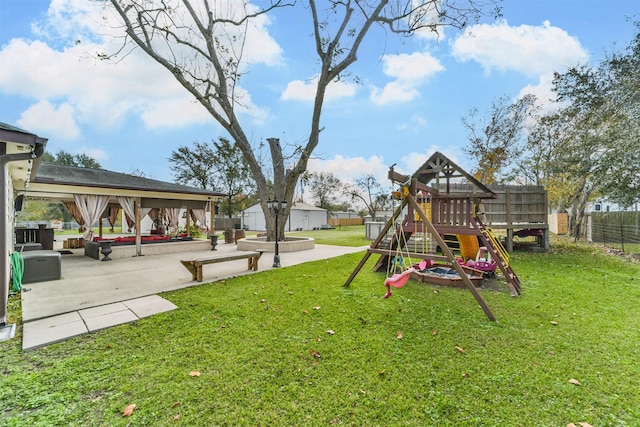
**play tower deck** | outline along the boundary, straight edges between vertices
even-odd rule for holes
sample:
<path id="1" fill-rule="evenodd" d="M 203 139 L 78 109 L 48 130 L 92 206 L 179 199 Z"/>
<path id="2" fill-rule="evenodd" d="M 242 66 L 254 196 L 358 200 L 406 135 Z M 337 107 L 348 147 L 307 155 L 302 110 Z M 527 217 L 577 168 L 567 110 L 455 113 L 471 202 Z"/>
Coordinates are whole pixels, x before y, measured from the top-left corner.
<path id="1" fill-rule="evenodd" d="M 446 236 L 455 235 L 461 246 L 465 240 L 474 244 L 476 251 L 480 247 L 489 254 L 495 268 L 499 268 L 513 296 L 520 295 L 520 280 L 511 267 L 507 250 L 488 224 L 488 218 L 500 220 L 501 207 L 506 206 L 505 229 L 512 240 L 514 228 L 529 230 L 540 229 L 548 231 L 548 224 L 533 222 L 530 218 L 523 222 L 513 206 L 529 206 L 524 204 L 514 204 L 510 191 L 505 191 L 503 198 L 469 174 L 441 153 L 436 152 L 411 176 L 399 174 L 391 168 L 388 177 L 394 182 L 400 183 L 401 189 L 396 194 L 403 200 L 346 282 L 345 287 L 349 285 L 372 254 L 380 255 L 373 270 L 389 272 L 389 266 L 395 263 L 399 253 L 405 254 L 409 257 L 444 264 L 457 271 L 461 280 L 473 295 L 490 320 L 496 319 L 447 243 Z M 412 250 L 407 243 L 413 237 L 430 244 L 424 245 L 422 251 Z M 395 230 L 390 239 L 384 239 L 389 230 Z M 438 248 L 442 255 L 434 254 L 433 247 Z M 541 200 L 546 209 L 546 193 Z M 465 181 L 464 187 L 457 181 Z M 534 219 L 542 219 L 542 214 Z M 507 243 L 511 249 L 513 243 Z M 540 213 L 537 206 L 535 213 Z M 468 261 L 463 257 L 462 262 Z"/>

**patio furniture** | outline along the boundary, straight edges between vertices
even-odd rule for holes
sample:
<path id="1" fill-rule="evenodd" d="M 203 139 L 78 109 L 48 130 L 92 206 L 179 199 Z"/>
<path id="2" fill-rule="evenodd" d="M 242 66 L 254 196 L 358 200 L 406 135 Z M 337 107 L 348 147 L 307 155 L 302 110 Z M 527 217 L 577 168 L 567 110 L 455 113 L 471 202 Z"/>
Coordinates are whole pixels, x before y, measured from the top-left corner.
<path id="1" fill-rule="evenodd" d="M 192 275 L 192 279 L 202 283 L 203 277 L 202 269 L 203 265 L 242 259 L 248 259 L 248 270 L 258 271 L 258 262 L 261 256 L 264 251 L 249 251 L 247 252 L 241 252 L 229 254 L 225 254 L 223 253 L 206 257 L 202 257 L 194 259 L 181 260 L 182 265 L 190 271 Z"/>
<path id="2" fill-rule="evenodd" d="M 55 280 L 61 279 L 61 255 L 58 251 L 43 250 L 27 251 L 22 254 L 24 262 L 24 271 L 22 279 L 23 284 Z"/>

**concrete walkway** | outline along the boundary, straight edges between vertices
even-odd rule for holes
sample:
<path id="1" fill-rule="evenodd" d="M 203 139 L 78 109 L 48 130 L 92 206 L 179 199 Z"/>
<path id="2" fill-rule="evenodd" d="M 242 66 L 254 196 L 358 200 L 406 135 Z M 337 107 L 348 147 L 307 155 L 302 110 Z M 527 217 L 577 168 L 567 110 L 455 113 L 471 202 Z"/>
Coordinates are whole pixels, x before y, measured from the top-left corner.
<path id="1" fill-rule="evenodd" d="M 191 274 L 180 264 L 181 259 L 211 255 L 212 251 L 202 251 L 116 259 L 107 262 L 99 261 L 83 256 L 83 250 L 75 249 L 74 254 L 62 255 L 62 279 L 23 285 L 22 300 L 23 322 L 23 350 L 33 349 L 78 335 L 129 322 L 158 313 L 175 309 L 175 305 L 155 294 L 201 284 L 191 279 Z M 342 247 L 316 244 L 314 250 L 280 253 L 282 267 L 364 251 L 366 247 Z M 256 273 L 247 269 L 247 261 L 244 259 L 203 266 L 204 283 L 241 275 Z M 273 253 L 264 253 L 259 262 L 259 272 L 272 269 Z M 236 244 L 218 244 L 216 253 L 236 252 Z"/>

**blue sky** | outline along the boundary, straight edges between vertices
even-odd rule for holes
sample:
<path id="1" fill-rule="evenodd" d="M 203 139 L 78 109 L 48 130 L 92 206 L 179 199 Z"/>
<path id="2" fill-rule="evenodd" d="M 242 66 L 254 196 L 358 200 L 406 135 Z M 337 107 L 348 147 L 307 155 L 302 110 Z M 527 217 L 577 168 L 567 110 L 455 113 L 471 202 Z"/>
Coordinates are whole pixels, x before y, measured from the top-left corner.
<path id="1" fill-rule="evenodd" d="M 462 150 L 468 139 L 459 119 L 473 108 L 486 112 L 494 99 L 506 95 L 514 98 L 528 92 L 536 94 L 542 102 L 548 101 L 551 73 L 581 63 L 597 64 L 606 52 L 624 49 L 637 31 L 629 18 L 639 18 L 640 3 L 636 0 L 505 0 L 502 19 L 482 22 L 461 32 L 447 29 L 439 40 L 426 37 L 399 40 L 379 30 L 362 46 L 357 64 L 350 70 L 360 83 L 348 79 L 333 88 L 323 112 L 321 142 L 308 168 L 312 171 L 330 171 L 346 181 L 370 172 L 384 181 L 390 164 L 407 173 L 413 172 L 433 151 L 440 150 L 467 169 L 472 166 Z M 98 159 L 105 169 L 128 173 L 138 169 L 154 179 L 173 181 L 167 158 L 179 146 L 226 136 L 223 131 L 166 71 L 136 51 L 118 62 L 107 63 L 95 60 L 95 52 L 108 51 L 104 35 L 111 31 L 102 26 L 104 16 L 97 3 L 84 0 L 0 0 L 0 121 L 15 125 L 49 139 L 48 150 L 84 153 Z M 308 90 L 317 62 L 311 43 L 308 9 L 298 7 L 277 13 L 259 25 L 257 36 L 246 47 L 252 63 L 242 83 L 252 108 L 240 116 L 244 130 L 256 146 L 269 137 L 278 137 L 289 148 L 303 141 L 308 134 L 311 106 Z"/>

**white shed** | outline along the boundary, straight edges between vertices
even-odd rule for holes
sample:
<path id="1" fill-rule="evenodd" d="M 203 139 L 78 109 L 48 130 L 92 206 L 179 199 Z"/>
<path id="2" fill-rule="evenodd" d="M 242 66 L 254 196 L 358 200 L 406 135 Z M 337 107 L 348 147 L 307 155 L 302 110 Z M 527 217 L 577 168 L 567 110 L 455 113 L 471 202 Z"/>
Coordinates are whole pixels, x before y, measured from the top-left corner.
<path id="1" fill-rule="evenodd" d="M 322 227 L 328 223 L 328 217 L 327 210 L 313 206 L 300 202 L 295 202 L 291 208 L 289 217 L 285 225 L 285 231 L 294 231 L 311 230 Z M 266 230 L 266 223 L 264 215 L 260 205 L 257 204 L 245 209 L 243 216 L 243 226 L 249 230 L 260 231 Z"/>

